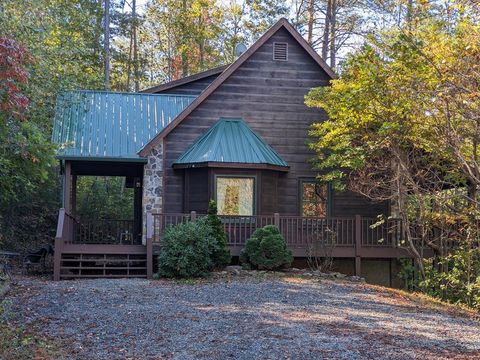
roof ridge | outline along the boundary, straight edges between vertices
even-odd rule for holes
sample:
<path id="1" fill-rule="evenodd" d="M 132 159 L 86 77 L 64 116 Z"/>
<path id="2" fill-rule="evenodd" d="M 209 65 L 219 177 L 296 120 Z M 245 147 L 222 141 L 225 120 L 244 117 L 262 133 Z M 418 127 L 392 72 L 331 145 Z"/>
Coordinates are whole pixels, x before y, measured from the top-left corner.
<path id="1" fill-rule="evenodd" d="M 187 76 L 174 80 L 169 81 L 162 84 L 151 87 L 141 90 L 141 92 L 150 93 L 161 91 L 163 91 L 195 81 L 208 77 L 218 74 L 220 74 L 231 64 L 226 64 L 214 68 L 203 71 Z"/>

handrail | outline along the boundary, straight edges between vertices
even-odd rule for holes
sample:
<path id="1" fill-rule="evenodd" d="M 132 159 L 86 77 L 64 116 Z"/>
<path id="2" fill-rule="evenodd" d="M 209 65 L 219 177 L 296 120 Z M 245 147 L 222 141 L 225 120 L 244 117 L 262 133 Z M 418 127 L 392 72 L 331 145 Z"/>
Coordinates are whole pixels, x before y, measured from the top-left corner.
<path id="1" fill-rule="evenodd" d="M 229 245 L 235 247 L 243 247 L 246 241 L 257 228 L 267 225 L 276 225 L 286 240 L 289 247 L 301 249 L 306 247 L 315 242 L 321 246 L 355 248 L 358 254 L 361 248 L 403 248 L 407 246 L 403 244 L 405 230 L 401 219 L 391 218 L 380 224 L 377 217 L 363 217 L 358 215 L 350 217 L 312 217 L 293 215 L 283 215 L 276 213 L 269 215 L 220 215 L 229 239 Z M 189 213 L 151 213 L 150 229 L 152 241 L 156 244 L 160 242 L 168 226 L 202 217 L 204 215 Z"/>
<path id="2" fill-rule="evenodd" d="M 276 213 L 271 215 L 220 215 L 224 225 L 225 230 L 228 236 L 230 246 L 243 246 L 247 240 L 256 229 L 268 225 L 276 225 L 280 230 L 290 247 L 295 247 L 300 248 L 305 247 L 310 243 L 319 241 L 325 245 L 332 246 L 355 246 L 355 217 L 307 217 L 291 215 L 281 215 Z M 160 242 L 164 232 L 167 227 L 192 218 L 192 214 L 178 213 L 157 213 L 148 215 L 152 217 L 151 237 L 154 242 Z"/>
<path id="3" fill-rule="evenodd" d="M 116 243 L 121 244 L 132 244 L 139 243 L 141 234 L 139 233 L 135 233 L 135 221 L 131 219 L 127 220 L 113 219 L 77 219 L 74 223 L 73 236 L 72 243 L 85 244 L 100 244 L 107 243 L 112 244 Z"/>
<path id="4" fill-rule="evenodd" d="M 55 239 L 54 260 L 54 280 L 58 281 L 60 279 L 60 275 L 61 257 L 63 248 L 66 242 L 71 238 L 73 230 L 73 226 L 74 218 L 70 214 L 69 215 L 63 207 L 59 211 L 57 227 L 56 235 Z"/>

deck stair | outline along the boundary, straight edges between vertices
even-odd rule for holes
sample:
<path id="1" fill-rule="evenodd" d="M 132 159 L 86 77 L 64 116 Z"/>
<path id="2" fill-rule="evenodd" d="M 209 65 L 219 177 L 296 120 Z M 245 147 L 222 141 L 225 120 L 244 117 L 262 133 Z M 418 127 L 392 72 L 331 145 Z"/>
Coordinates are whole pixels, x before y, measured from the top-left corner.
<path id="1" fill-rule="evenodd" d="M 55 242 L 54 269 L 54 280 L 80 278 L 152 278 L 153 256 L 151 238 L 147 238 L 145 244 L 138 240 L 133 244 L 115 240 L 119 236 L 115 236 L 113 244 L 112 237 L 105 238 L 96 236 L 85 238 L 80 236 L 76 236 L 79 222 L 62 208 L 59 212 L 59 217 Z M 93 239 L 94 243 L 89 242 Z"/>
<path id="2" fill-rule="evenodd" d="M 79 278 L 146 278 L 147 274 L 147 263 L 146 254 L 132 254 L 128 253 L 120 254 L 109 254 L 105 253 L 103 254 L 81 253 L 83 252 L 73 253 L 62 253 L 60 271 L 60 279 Z"/>

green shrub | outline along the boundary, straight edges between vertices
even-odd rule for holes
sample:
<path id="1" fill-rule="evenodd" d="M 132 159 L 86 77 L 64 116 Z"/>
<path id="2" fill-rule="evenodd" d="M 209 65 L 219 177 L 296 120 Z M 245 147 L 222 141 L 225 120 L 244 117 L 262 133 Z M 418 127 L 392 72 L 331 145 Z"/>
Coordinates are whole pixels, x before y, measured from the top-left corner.
<path id="1" fill-rule="evenodd" d="M 247 241 L 245 247 L 242 251 L 240 257 L 240 261 L 246 264 L 250 264 L 252 268 L 271 270 L 289 267 L 293 261 L 293 257 L 291 251 L 287 247 L 286 243 L 278 228 L 272 225 L 268 225 L 264 227 L 256 230 Z"/>
<path id="2" fill-rule="evenodd" d="M 231 260 L 231 256 L 227 240 L 227 235 L 224 230 L 224 226 L 221 220 L 217 214 L 217 205 L 215 201 L 211 200 L 208 208 L 207 215 L 204 219 L 206 226 L 211 230 L 211 236 L 216 240 L 216 245 L 212 254 L 212 260 L 214 264 L 215 268 L 222 268 L 230 264 Z"/>
<path id="3" fill-rule="evenodd" d="M 419 284 L 420 290 L 430 295 L 455 304 L 464 304 L 477 310 L 480 310 L 480 249 L 473 247 L 461 246 L 450 254 L 442 258 L 425 260 L 425 278 Z"/>
<path id="4" fill-rule="evenodd" d="M 217 250 L 216 240 L 212 237 L 210 228 L 205 223 L 205 221 L 200 221 L 194 222 L 189 222 L 180 224 L 167 228 L 162 242 L 162 246 L 160 254 L 158 258 L 158 276 L 172 278 L 186 278 L 207 276 L 211 272 L 214 267 L 214 263 L 212 259 L 212 253 Z"/>

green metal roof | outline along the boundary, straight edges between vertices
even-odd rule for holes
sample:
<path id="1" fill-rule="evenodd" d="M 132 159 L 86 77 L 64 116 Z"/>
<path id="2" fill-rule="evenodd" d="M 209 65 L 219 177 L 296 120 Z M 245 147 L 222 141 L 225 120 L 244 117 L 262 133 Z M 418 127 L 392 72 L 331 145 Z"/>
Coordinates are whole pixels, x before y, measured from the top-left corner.
<path id="1" fill-rule="evenodd" d="M 288 167 L 287 163 L 258 135 L 241 119 L 234 119 L 220 118 L 207 132 L 197 139 L 195 143 L 174 163 L 174 166 L 191 164 L 208 163 L 229 163 L 271 165 L 275 167 Z"/>
<path id="2" fill-rule="evenodd" d="M 153 138 L 194 100 L 195 96 L 173 95 L 164 95 L 95 91 L 70 91 L 58 96 L 52 138 L 53 142 L 60 145 L 57 157 L 70 159 L 111 160 L 141 160 L 137 152 Z"/>

